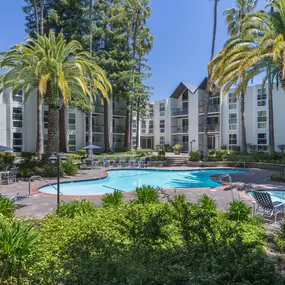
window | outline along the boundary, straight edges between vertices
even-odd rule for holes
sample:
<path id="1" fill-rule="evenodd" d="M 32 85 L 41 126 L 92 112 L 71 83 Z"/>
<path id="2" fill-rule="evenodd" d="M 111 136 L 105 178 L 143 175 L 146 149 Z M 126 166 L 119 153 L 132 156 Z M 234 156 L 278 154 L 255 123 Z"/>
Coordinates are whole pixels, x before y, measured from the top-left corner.
<path id="1" fill-rule="evenodd" d="M 149 104 L 149 114 L 152 118 L 153 114 L 153 108 L 154 108 L 153 104 Z"/>
<path id="2" fill-rule="evenodd" d="M 149 122 L 149 133 L 153 133 L 153 122 L 151 119 Z"/>
<path id="3" fill-rule="evenodd" d="M 258 138 L 257 142 L 258 146 L 258 150 L 267 150 L 267 134 L 265 133 L 258 133 Z"/>
<path id="4" fill-rule="evenodd" d="M 237 134 L 229 134 L 229 144 L 230 146 L 235 145 L 237 145 Z"/>
<path id="5" fill-rule="evenodd" d="M 22 151 L 23 139 L 22 133 L 13 133 L 13 147 L 15 151 L 16 152 L 20 152 Z"/>
<path id="6" fill-rule="evenodd" d="M 142 134 L 145 134 L 146 133 L 146 129 L 142 129 Z"/>
<path id="7" fill-rule="evenodd" d="M 237 107 L 237 97 L 235 93 L 230 93 L 229 96 L 229 109 L 236 109 Z"/>
<path id="8" fill-rule="evenodd" d="M 144 128 L 146 128 L 146 121 L 144 120 L 143 119 L 141 127 Z"/>
<path id="9" fill-rule="evenodd" d="M 262 93 L 260 88 L 259 90 L 258 88 L 258 91 L 257 100 L 258 106 L 266 106 L 267 102 L 267 96 L 266 89 L 263 89 Z"/>
<path id="10" fill-rule="evenodd" d="M 23 119 L 22 108 L 20 107 L 13 107 L 13 112 L 12 116 L 13 122 L 13 127 L 22 128 L 22 123 Z"/>
<path id="11" fill-rule="evenodd" d="M 188 93 L 187 88 L 186 90 L 182 95 L 182 99 L 183 101 L 187 101 L 188 99 Z"/>
<path id="12" fill-rule="evenodd" d="M 15 102 L 22 103 L 23 99 L 23 92 L 21 89 L 17 94 L 13 96 L 13 101 Z"/>
<path id="13" fill-rule="evenodd" d="M 267 126 L 267 116 L 266 111 L 258 111 L 257 119 L 258 123 L 258 128 L 266 128 Z"/>
<path id="14" fill-rule="evenodd" d="M 237 114 L 235 113 L 230 113 L 229 116 L 229 130 L 236 130 L 237 128 Z"/>
<path id="15" fill-rule="evenodd" d="M 44 110 L 44 114 L 43 118 L 44 124 L 44 129 L 48 129 L 48 111 L 46 110 Z"/>
<path id="16" fill-rule="evenodd" d="M 68 122 L 69 126 L 69 130 L 75 130 L 76 128 L 76 115 L 75 113 L 71 113 L 70 111 L 69 116 Z"/>
<path id="17" fill-rule="evenodd" d="M 69 135 L 69 143 L 68 141 L 69 147 L 69 151 L 76 151 L 76 136 L 74 135 Z"/>
<path id="18" fill-rule="evenodd" d="M 165 116 L 165 103 L 160 103 L 160 116 Z"/>
<path id="19" fill-rule="evenodd" d="M 163 133 L 165 132 L 165 120 L 160 120 L 160 132 Z"/>
<path id="20" fill-rule="evenodd" d="M 133 128 L 132 131 L 134 133 L 138 132 L 137 131 L 137 130 Z"/>
<path id="21" fill-rule="evenodd" d="M 164 146 L 165 144 L 165 137 L 161 136 L 160 139 L 160 146 Z"/>

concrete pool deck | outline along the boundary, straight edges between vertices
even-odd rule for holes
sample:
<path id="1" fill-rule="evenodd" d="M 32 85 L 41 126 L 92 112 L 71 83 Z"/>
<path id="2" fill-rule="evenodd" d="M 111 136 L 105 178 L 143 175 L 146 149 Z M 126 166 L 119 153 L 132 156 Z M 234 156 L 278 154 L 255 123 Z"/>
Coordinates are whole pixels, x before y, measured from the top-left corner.
<path id="1" fill-rule="evenodd" d="M 33 218 L 41 218 L 48 214 L 53 212 L 56 208 L 56 195 L 48 195 L 33 191 L 34 192 L 30 197 L 25 199 L 20 202 L 21 207 L 16 211 L 16 215 L 20 217 Z M 176 193 L 181 193 L 185 194 L 188 201 L 193 202 L 197 201 L 201 195 L 206 194 L 212 197 L 217 203 L 218 208 L 222 210 L 226 209 L 228 205 L 232 200 L 232 191 L 224 189 L 225 187 L 208 188 L 198 189 L 193 188 L 173 189 L 167 189 L 166 193 L 172 196 L 176 189 Z M 240 173 L 231 175 L 233 182 L 257 184 L 257 187 L 268 189 L 272 188 L 285 189 L 285 184 L 270 181 L 270 176 L 276 171 L 256 169 L 246 169 L 247 172 Z M 18 182 L 8 185 L 0 185 L 0 193 L 10 197 L 18 194 L 22 196 L 28 195 L 29 182 L 19 180 Z M 69 181 L 73 181 L 93 179 L 103 177 L 106 175 L 103 169 L 94 169 L 92 170 L 82 170 L 75 176 L 62 178 L 60 182 Z M 96 197 L 74 197 L 62 196 L 60 200 L 67 201 L 85 198 L 91 201 L 96 205 L 101 205 L 101 200 L 100 196 Z M 235 190 L 233 192 L 237 199 L 239 194 L 242 201 L 243 200 L 251 207 L 252 199 L 243 192 Z M 163 167 L 162 170 L 197 170 L 197 168 L 185 167 Z M 47 185 L 42 181 L 35 181 L 31 183 L 32 188 L 35 189 L 43 185 Z M 128 195 L 124 195 L 125 202 L 133 199 L 132 192 Z M 51 183 L 56 183 L 56 179 L 46 179 Z M 114 169 L 110 167 L 105 170 Z M 118 170 L 122 168 L 114 168 Z"/>

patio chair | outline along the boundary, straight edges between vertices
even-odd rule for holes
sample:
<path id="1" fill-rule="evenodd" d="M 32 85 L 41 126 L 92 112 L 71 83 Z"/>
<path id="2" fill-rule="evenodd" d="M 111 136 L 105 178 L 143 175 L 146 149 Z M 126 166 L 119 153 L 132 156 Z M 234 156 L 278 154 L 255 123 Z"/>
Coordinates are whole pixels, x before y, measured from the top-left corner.
<path id="1" fill-rule="evenodd" d="M 113 166 L 116 167 L 120 164 L 120 157 L 116 157 L 115 162 L 114 160 Z"/>
<path id="2" fill-rule="evenodd" d="M 110 164 L 109 159 L 106 157 L 103 158 L 103 164 L 102 162 L 103 167 L 108 167 Z"/>
<path id="3" fill-rule="evenodd" d="M 130 164 L 130 156 L 127 156 L 123 162 L 124 167 L 125 166 L 129 166 Z"/>
<path id="4" fill-rule="evenodd" d="M 142 165 L 142 161 L 141 161 L 140 157 L 136 157 L 134 162 L 133 163 L 134 166 L 136 166 L 140 167 Z"/>
<path id="5" fill-rule="evenodd" d="M 91 169 L 92 169 L 93 163 L 91 159 L 85 159 L 86 168 Z"/>
<path id="6" fill-rule="evenodd" d="M 278 201 L 272 202 L 271 195 L 267 192 L 263 191 L 260 191 L 256 190 L 258 191 L 252 191 L 253 195 L 254 198 L 257 204 L 256 212 L 260 207 L 263 211 L 263 213 L 270 217 L 274 216 L 274 221 L 275 223 L 277 219 L 277 215 L 282 212 L 285 209 L 284 204 L 285 206 L 285 202 L 282 202 Z"/>
<path id="7" fill-rule="evenodd" d="M 143 166 L 146 167 L 148 166 L 149 168 L 151 165 L 151 158 L 148 156 L 147 156 L 144 161 Z"/>
<path id="8" fill-rule="evenodd" d="M 11 171 L 9 171 L 2 176 L 2 182 L 9 184 L 14 181 L 15 183 L 17 178 L 17 173 L 18 167 L 14 167 L 9 170 Z"/>

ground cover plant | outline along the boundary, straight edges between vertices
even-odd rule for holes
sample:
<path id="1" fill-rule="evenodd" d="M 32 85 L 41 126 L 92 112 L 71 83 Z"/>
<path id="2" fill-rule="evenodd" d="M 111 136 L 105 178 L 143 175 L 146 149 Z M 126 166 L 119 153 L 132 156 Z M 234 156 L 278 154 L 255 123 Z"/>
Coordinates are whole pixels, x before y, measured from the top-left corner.
<path id="1" fill-rule="evenodd" d="M 164 202 L 155 198 L 162 193 L 147 185 L 136 191 L 137 195 L 129 203 L 124 203 L 118 192 L 105 196 L 104 206 L 98 207 L 85 200 L 62 203 L 58 212 L 36 221 L 19 221 L 14 218 L 1 218 L 0 239 L 0 256 L 7 258 L 0 261 L 1 270 L 0 284 L 130 284 L 207 284 L 211 285 L 226 284 L 282 284 L 283 278 L 277 270 L 276 264 L 265 256 L 265 230 L 260 220 L 251 217 L 247 207 L 241 202 L 234 202 L 226 213 L 217 210 L 215 203 L 210 197 L 204 196 L 196 203 L 187 203 L 185 195 L 175 194 L 171 200 L 167 194 Z M 17 249 L 14 259 L 8 258 L 7 252 L 15 247 L 15 242 L 6 242 L 6 232 L 13 233 L 17 227 L 22 234 L 11 238 L 23 239 L 19 246 L 27 246 L 22 257 L 21 248 Z"/>

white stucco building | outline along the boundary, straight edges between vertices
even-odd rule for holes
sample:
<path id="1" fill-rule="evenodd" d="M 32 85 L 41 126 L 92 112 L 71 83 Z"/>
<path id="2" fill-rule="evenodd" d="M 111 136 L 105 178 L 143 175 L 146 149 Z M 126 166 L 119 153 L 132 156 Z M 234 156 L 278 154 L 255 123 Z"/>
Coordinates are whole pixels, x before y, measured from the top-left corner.
<path id="1" fill-rule="evenodd" d="M 148 116 L 140 120 L 139 148 L 155 148 L 162 145 L 179 143 L 183 145 L 183 151 L 203 149 L 204 96 L 207 83 L 206 77 L 198 87 L 181 82 L 168 98 L 156 101 L 149 104 Z M 0 96 L 0 144 L 12 147 L 18 152 L 25 151 L 34 152 L 36 148 L 36 100 L 33 96 L 23 105 L 23 93 L 12 97 L 11 90 L 6 90 Z M 210 97 L 208 111 L 208 149 L 218 149 L 224 145 L 228 147 L 241 145 L 241 124 L 240 101 L 231 90 L 228 94 L 222 94 Z M 268 105 L 267 86 L 261 92 L 261 85 L 247 87 L 245 99 L 245 114 L 247 143 L 257 145 L 259 149 L 266 149 L 269 143 L 268 122 Z M 88 118 L 86 114 L 76 109 L 68 108 L 65 113 L 65 121 L 67 150 L 71 152 L 78 150 L 87 144 Z M 124 100 L 111 101 L 108 108 L 109 126 L 109 139 L 111 149 L 122 148 L 124 144 L 126 110 Z M 285 94 L 283 90 L 274 86 L 273 98 L 275 142 L 276 151 L 279 151 L 278 145 L 285 144 Z M 99 146 L 104 150 L 104 107 L 98 101 L 93 114 L 93 143 Z M 43 117 L 44 137 L 44 145 L 47 145 L 47 108 L 44 107 Z M 132 129 L 134 145 L 135 143 L 136 127 L 136 119 L 134 115 Z"/>

